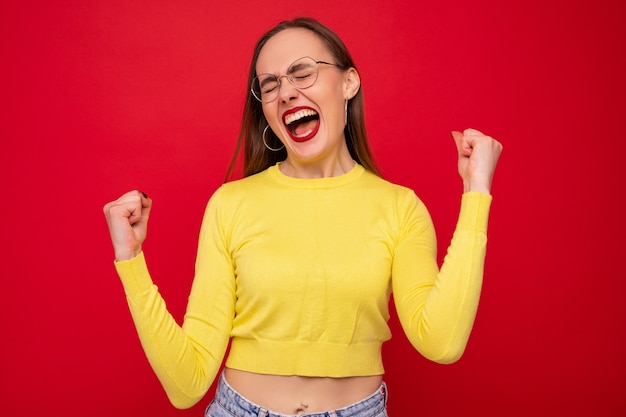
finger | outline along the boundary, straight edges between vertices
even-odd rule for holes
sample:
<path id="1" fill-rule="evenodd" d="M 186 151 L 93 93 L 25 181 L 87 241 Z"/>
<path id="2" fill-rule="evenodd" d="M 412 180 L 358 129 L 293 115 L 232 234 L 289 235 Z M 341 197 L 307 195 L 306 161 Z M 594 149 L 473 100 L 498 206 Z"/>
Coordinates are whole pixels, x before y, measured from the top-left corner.
<path id="1" fill-rule="evenodd" d="M 465 135 L 470 136 L 485 136 L 483 135 L 485 134 L 480 131 L 472 128 L 468 128 L 463 131 L 464 136 Z"/>
<path id="2" fill-rule="evenodd" d="M 147 220 L 152 204 L 152 201 L 142 192 L 134 190 L 126 193 L 116 200 L 108 203 L 104 207 L 104 212 L 109 222 L 115 219 L 123 219 L 132 225 L 143 219 Z"/>
<path id="3" fill-rule="evenodd" d="M 145 192 L 135 190 L 128 193 L 127 194 L 125 199 L 129 205 L 125 206 L 128 211 L 128 219 L 131 225 L 141 221 L 147 222 L 152 204 L 152 201 Z"/>
<path id="4" fill-rule="evenodd" d="M 481 133 L 477 131 L 473 131 L 468 134 L 464 134 L 464 138 L 467 142 L 470 147 L 474 150 L 480 148 L 482 152 L 488 151 L 492 153 L 497 155 L 501 152 L 502 146 L 499 142 L 492 137 Z"/>
<path id="5" fill-rule="evenodd" d="M 462 133 L 459 131 L 451 131 L 451 135 L 454 141 L 458 151 L 460 152 L 462 145 L 461 146 L 463 133 Z"/>
<path id="6" fill-rule="evenodd" d="M 141 197 L 142 207 L 146 207 L 147 208 L 151 207 L 152 203 L 152 200 L 148 197 L 146 193 L 140 191 L 139 193 Z"/>
<path id="7" fill-rule="evenodd" d="M 145 192 L 140 192 L 141 196 L 141 204 L 142 208 L 141 213 L 142 220 L 147 223 L 151 211 L 152 205 L 152 200 L 147 196 Z"/>
<path id="8" fill-rule="evenodd" d="M 451 134 L 455 142 L 459 155 L 464 156 L 468 156 L 472 153 L 472 148 L 465 137 L 464 133 L 457 131 L 452 131 Z"/>

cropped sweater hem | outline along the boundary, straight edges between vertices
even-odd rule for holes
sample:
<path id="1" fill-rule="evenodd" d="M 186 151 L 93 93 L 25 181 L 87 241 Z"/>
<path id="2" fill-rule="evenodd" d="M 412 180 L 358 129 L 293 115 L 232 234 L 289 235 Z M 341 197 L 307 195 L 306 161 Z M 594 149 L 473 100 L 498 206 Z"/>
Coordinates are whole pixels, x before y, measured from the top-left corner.
<path id="1" fill-rule="evenodd" d="M 226 362 L 226 367 L 262 374 L 336 377 L 335 378 L 356 376 L 379 375 L 384 374 L 384 369 L 381 356 L 382 343 L 378 342 L 353 344 L 344 345 L 340 344 L 302 341 L 276 341 L 264 339 L 254 339 L 234 338 L 231 343 L 231 349 Z"/>

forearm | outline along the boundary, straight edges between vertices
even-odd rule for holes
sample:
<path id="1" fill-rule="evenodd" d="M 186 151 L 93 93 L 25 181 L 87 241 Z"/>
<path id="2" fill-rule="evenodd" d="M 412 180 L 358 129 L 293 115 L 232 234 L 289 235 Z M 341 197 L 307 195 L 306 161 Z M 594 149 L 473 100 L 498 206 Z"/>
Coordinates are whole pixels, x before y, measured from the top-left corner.
<path id="1" fill-rule="evenodd" d="M 187 408 L 192 406 L 203 397 L 219 370 L 227 342 L 227 337 L 213 346 L 211 351 L 197 343 L 197 338 L 189 335 L 175 320 L 169 312 L 163 299 L 149 276 L 142 254 L 129 261 L 117 262 L 116 266 L 126 292 L 128 304 L 143 348 L 150 363 L 173 405 L 178 408 Z"/>
<path id="2" fill-rule="evenodd" d="M 482 234 L 471 233 L 466 231 L 456 231 L 434 285 L 429 292 L 420 319 L 411 324 L 411 333 L 416 334 L 419 339 L 420 350 L 424 356 L 441 363 L 451 363 L 459 359 L 463 354 L 473 326 L 482 287 L 486 241 L 486 236 Z"/>
<path id="3" fill-rule="evenodd" d="M 450 363 L 458 360 L 463 353 L 473 325 L 481 291 L 487 238 L 486 233 L 487 219 L 491 197 L 483 194 L 472 193 L 463 195 L 462 208 L 454 235 L 440 271 L 436 266 L 434 259 L 429 259 L 428 251 L 419 249 L 428 243 L 414 244 L 413 260 L 405 253 L 401 255 L 409 261 L 398 261 L 398 270 L 402 279 L 398 279 L 394 287 L 398 312 L 404 329 L 411 342 L 425 357 L 440 363 Z"/>

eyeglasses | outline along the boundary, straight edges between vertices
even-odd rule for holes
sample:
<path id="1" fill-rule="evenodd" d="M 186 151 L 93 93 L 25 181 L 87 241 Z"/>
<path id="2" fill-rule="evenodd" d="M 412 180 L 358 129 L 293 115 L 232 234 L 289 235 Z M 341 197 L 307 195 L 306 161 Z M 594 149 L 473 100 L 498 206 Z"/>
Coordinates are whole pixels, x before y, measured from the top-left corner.
<path id="1" fill-rule="evenodd" d="M 339 67 L 339 65 L 323 61 L 317 61 L 310 57 L 303 57 L 293 62 L 289 67 L 286 75 L 277 76 L 272 74 L 260 74 L 252 80 L 251 91 L 254 97 L 259 101 L 263 103 L 268 103 L 274 101 L 278 96 L 281 84 L 281 79 L 284 77 L 296 88 L 300 90 L 311 87 L 316 81 L 318 76 L 319 64 L 331 65 Z"/>

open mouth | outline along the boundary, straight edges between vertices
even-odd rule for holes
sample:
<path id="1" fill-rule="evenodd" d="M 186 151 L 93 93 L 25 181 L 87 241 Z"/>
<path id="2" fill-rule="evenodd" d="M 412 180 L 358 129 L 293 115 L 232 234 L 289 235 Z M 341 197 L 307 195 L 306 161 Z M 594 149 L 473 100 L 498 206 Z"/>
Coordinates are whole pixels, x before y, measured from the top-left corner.
<path id="1" fill-rule="evenodd" d="M 314 137 L 319 129 L 320 122 L 318 113 L 310 107 L 301 107 L 292 109 L 283 115 L 283 121 L 291 138 L 297 142 L 303 142 L 309 140 Z"/>

